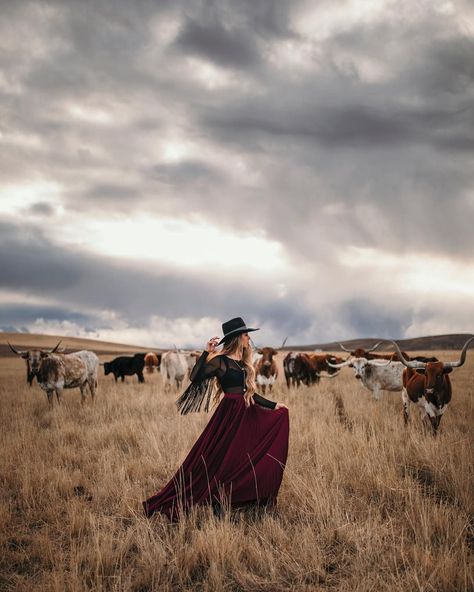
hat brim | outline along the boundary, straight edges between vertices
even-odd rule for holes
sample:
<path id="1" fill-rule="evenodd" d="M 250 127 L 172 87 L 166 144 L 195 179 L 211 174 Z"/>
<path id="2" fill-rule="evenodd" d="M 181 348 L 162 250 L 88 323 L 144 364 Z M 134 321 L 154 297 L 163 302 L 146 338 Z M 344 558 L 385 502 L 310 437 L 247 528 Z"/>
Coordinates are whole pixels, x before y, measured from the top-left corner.
<path id="1" fill-rule="evenodd" d="M 221 339 L 217 345 L 220 345 L 230 337 L 234 337 L 240 334 L 245 333 L 257 331 L 260 329 L 258 328 L 246 328 L 243 327 L 236 329 L 228 333 Z"/>

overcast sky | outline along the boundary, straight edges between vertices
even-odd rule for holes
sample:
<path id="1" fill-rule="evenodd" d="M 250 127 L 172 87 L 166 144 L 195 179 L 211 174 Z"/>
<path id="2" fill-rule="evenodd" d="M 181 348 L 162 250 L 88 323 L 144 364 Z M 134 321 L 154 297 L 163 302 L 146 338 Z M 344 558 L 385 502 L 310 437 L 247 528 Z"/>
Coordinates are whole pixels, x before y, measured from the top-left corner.
<path id="1" fill-rule="evenodd" d="M 242 315 L 249 325 L 263 328 L 254 338 L 259 345 L 300 344 L 358 337 L 406 337 L 474 330 L 474 6 L 471 1 L 395 0 L 308 1 L 244 0 L 180 2 L 159 0 L 1 1 L 0 39 L 0 329 L 82 336 L 158 347 L 202 345 L 229 318 Z"/>

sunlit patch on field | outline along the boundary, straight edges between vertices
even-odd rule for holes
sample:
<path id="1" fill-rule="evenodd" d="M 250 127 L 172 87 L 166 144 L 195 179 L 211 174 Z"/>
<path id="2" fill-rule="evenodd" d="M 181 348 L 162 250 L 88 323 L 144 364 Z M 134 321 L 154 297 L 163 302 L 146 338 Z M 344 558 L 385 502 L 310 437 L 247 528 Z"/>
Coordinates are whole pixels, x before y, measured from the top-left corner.
<path id="1" fill-rule="evenodd" d="M 473 447 L 471 426 L 474 416 L 474 356 L 470 350 L 465 366 L 453 373 L 454 396 L 436 438 L 423 428 L 418 413 L 412 413 L 409 425 L 404 427 L 400 393 L 386 393 L 376 402 L 345 368 L 337 378 L 310 388 L 289 391 L 281 383 L 269 397 L 286 402 L 290 409 L 290 451 L 276 514 L 261 517 L 226 515 L 221 521 L 202 508 L 180 524 L 171 526 L 159 516 L 149 521 L 142 516 L 140 504 L 170 478 L 209 418 L 206 414 L 178 417 L 174 405 L 177 392 L 164 392 L 159 374 L 147 375 L 142 386 L 132 377 L 122 384 L 101 375 L 95 405 L 81 405 L 79 390 L 64 391 L 62 406 L 50 408 L 39 386 L 27 387 L 21 359 L 0 359 L 1 432 L 0 479 L 0 589 L 28 591 L 63 590 L 157 591 L 176 590 L 340 590 L 467 591 L 473 589 Z M 451 351 L 439 357 L 456 359 Z"/>

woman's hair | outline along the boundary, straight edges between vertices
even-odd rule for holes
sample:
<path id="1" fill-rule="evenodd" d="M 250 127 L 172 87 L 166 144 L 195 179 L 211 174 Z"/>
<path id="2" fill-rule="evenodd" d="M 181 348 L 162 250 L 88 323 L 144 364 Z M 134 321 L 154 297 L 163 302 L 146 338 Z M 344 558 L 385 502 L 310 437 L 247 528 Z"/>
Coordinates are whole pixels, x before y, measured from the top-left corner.
<path id="1" fill-rule="evenodd" d="M 246 391 L 244 395 L 245 402 L 247 406 L 250 405 L 252 395 L 256 392 L 255 371 L 252 361 L 252 352 L 251 347 L 244 348 L 242 344 L 242 334 L 241 334 L 224 342 L 222 349 L 209 355 L 208 360 L 220 355 L 227 355 L 227 356 L 236 354 L 240 355 L 245 370 L 246 382 Z M 213 398 L 215 404 L 217 404 L 222 393 L 222 389 L 219 384 Z"/>

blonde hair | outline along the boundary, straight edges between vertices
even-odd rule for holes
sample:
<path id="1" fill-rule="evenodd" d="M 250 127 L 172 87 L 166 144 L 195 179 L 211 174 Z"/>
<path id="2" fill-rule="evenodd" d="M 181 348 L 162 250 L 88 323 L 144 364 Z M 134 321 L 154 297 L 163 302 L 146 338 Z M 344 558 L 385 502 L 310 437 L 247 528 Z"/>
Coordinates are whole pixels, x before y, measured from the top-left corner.
<path id="1" fill-rule="evenodd" d="M 255 371 L 252 361 L 252 352 L 251 347 L 243 347 L 242 340 L 242 334 L 237 336 L 224 343 L 222 349 L 209 355 L 207 359 L 210 360 L 215 357 L 222 355 L 228 356 L 237 354 L 241 357 L 241 361 L 245 370 L 246 384 L 245 383 L 246 391 L 244 394 L 245 405 L 248 406 L 253 403 L 252 396 L 256 392 Z M 223 392 L 221 387 L 216 380 L 215 383 L 216 392 L 214 394 L 213 401 L 214 405 L 218 403 Z"/>

